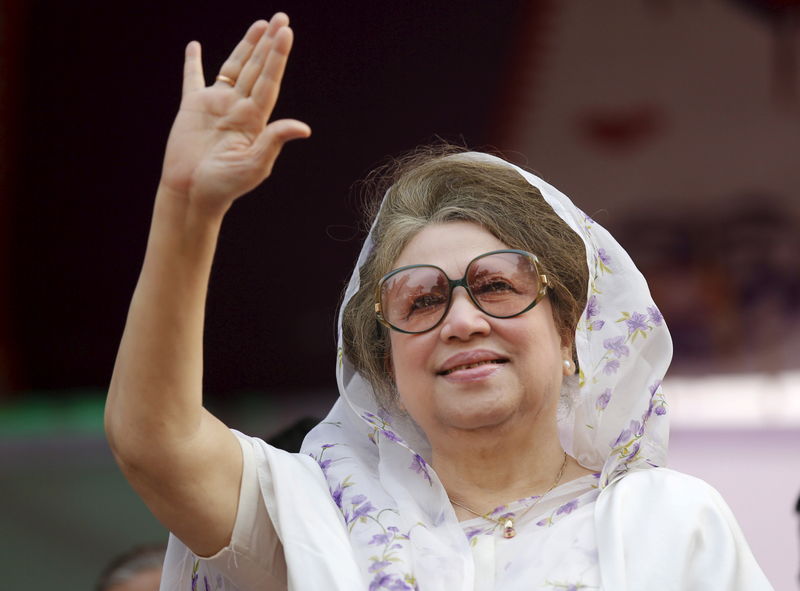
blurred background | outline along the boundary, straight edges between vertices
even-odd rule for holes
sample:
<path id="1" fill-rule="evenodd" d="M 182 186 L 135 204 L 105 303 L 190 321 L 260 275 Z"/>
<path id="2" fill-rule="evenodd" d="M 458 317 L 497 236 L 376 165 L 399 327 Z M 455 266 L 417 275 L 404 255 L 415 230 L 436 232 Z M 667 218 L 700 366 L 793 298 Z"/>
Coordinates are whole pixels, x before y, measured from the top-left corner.
<path id="1" fill-rule="evenodd" d="M 0 0 L 0 571 L 8 588 L 88 588 L 108 559 L 138 543 L 163 541 L 165 534 L 119 475 L 102 436 L 102 406 L 127 308 L 141 263 L 163 148 L 179 99 L 183 48 L 191 38 L 201 41 L 209 81 L 250 22 L 282 9 L 291 16 L 297 40 L 276 114 L 308 121 L 314 137 L 286 147 L 270 180 L 231 209 L 223 228 L 208 300 L 205 378 L 207 405 L 233 427 L 268 438 L 303 416 L 323 417 L 334 398 L 335 308 L 362 240 L 358 181 L 386 157 L 441 138 L 475 148 L 495 148 L 546 178 L 617 236 L 643 271 L 674 335 L 675 361 L 666 386 L 672 420 L 671 467 L 699 476 L 718 488 L 734 510 L 760 563 L 778 591 L 796 590 L 799 557 L 796 506 L 800 479 L 800 0 L 609 0 L 594 3 L 547 0 L 488 2 L 320 2 L 236 0 L 222 3 Z"/>

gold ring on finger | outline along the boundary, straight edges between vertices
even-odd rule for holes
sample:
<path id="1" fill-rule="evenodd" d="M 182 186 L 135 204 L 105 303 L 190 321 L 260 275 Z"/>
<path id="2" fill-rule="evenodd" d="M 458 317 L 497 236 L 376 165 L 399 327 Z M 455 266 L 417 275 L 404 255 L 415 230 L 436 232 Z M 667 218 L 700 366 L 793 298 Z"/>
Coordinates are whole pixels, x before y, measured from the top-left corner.
<path id="1" fill-rule="evenodd" d="M 216 80 L 228 84 L 232 87 L 235 86 L 236 82 L 234 79 L 224 75 L 220 74 L 216 76 Z"/>

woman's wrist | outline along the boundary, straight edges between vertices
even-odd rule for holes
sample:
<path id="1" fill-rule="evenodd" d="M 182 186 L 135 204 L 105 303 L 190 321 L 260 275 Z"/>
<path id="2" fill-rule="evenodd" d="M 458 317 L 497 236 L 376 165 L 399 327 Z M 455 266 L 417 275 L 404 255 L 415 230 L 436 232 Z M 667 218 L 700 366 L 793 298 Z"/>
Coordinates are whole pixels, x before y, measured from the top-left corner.
<path id="1" fill-rule="evenodd" d="M 193 198 L 189 194 L 174 190 L 162 183 L 158 187 L 154 206 L 153 219 L 154 228 L 157 224 L 164 222 L 169 227 L 170 231 L 186 237 L 194 236 L 200 239 L 205 236 L 212 236 L 216 239 L 224 217 L 233 201 L 210 204 Z"/>

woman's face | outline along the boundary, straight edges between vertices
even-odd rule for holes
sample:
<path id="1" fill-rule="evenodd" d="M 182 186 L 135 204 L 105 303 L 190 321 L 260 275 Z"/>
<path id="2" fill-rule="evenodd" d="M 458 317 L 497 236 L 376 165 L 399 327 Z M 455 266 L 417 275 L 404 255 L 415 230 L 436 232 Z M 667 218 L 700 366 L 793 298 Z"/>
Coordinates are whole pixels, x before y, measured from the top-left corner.
<path id="1" fill-rule="evenodd" d="M 412 335 L 391 331 L 392 368 L 401 404 L 434 444 L 437 437 L 456 430 L 521 426 L 530 429 L 538 424 L 555 424 L 555 415 L 564 369 L 563 361 L 570 358 L 570 349 L 561 340 L 548 297 L 521 316 L 504 319 L 490 317 L 476 308 L 463 288 L 455 288 L 452 304 L 444 320 L 430 332 Z M 395 263 L 395 267 L 414 264 L 430 264 L 441 267 L 451 279 L 462 277 L 469 262 L 480 254 L 509 247 L 479 225 L 467 222 L 453 222 L 427 226 L 408 243 Z"/>

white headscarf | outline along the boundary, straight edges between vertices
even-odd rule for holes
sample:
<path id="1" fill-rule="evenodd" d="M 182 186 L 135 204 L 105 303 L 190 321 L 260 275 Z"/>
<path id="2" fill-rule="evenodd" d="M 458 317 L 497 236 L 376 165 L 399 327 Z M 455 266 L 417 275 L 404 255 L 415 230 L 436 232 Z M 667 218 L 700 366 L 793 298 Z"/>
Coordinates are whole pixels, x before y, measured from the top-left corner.
<path id="1" fill-rule="evenodd" d="M 357 562 L 374 589 L 461 588 L 456 582 L 472 576 L 473 568 L 466 540 L 443 487 L 429 464 L 431 449 L 423 433 L 407 416 L 395 415 L 380 408 L 370 384 L 355 369 L 343 351 L 340 312 L 337 375 L 340 397 L 325 421 L 310 432 L 301 450 L 315 458 L 324 472 L 332 497 L 344 516 Z M 580 369 L 578 390 L 568 411 L 559 416 L 559 431 L 563 448 L 583 466 L 601 472 L 599 484 L 601 489 L 631 470 L 665 465 L 668 436 L 667 408 L 660 386 L 672 355 L 671 339 L 662 318 L 649 293 L 646 282 L 625 251 L 608 232 L 579 210 L 565 195 L 536 176 L 496 157 L 480 153 L 468 153 L 449 157 L 475 160 L 511 167 L 537 189 L 552 208 L 584 242 L 589 272 L 588 301 L 576 329 L 575 344 Z M 378 239 L 369 232 L 344 296 L 341 312 L 359 288 L 359 271 Z"/>

